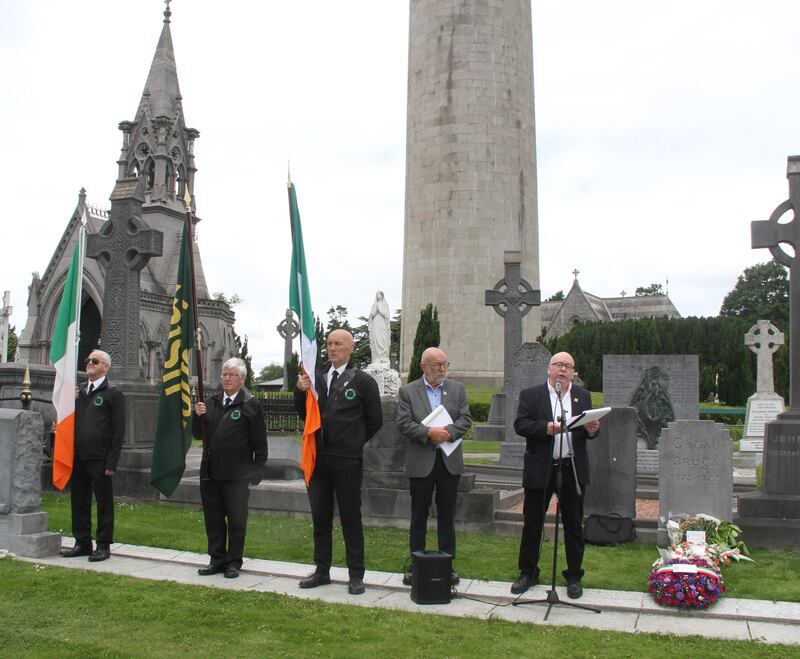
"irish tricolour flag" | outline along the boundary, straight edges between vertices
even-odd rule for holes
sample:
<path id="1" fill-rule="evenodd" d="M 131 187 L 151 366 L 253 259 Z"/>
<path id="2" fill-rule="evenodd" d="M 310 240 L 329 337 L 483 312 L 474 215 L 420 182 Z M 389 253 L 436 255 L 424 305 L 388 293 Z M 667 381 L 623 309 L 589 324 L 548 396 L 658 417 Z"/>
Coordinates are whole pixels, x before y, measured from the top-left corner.
<path id="1" fill-rule="evenodd" d="M 301 465 L 307 486 L 313 473 L 316 459 L 316 446 L 315 433 L 320 428 L 321 422 L 315 383 L 315 368 L 317 352 L 314 317 L 311 306 L 300 218 L 294 185 L 289 181 L 288 190 L 293 248 L 290 281 L 290 307 L 298 316 L 300 324 L 301 356 L 303 368 L 311 380 L 311 386 L 306 395 L 306 409 L 301 456 Z"/>
<path id="2" fill-rule="evenodd" d="M 63 490 L 70 478 L 73 466 L 74 441 L 75 393 L 77 374 L 77 353 L 78 329 L 80 318 L 79 312 L 82 282 L 82 255 L 83 231 L 81 228 L 68 272 L 61 301 L 59 305 L 56 323 L 51 346 L 50 358 L 55 368 L 55 379 L 53 397 L 57 420 L 53 459 L 53 484 L 58 488 Z"/>

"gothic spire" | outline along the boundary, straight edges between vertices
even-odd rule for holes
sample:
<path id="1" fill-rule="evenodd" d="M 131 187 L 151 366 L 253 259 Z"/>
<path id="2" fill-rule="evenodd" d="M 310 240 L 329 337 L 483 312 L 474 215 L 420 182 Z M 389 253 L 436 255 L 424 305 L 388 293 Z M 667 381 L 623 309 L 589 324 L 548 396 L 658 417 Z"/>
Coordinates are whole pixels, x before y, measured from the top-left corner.
<path id="1" fill-rule="evenodd" d="M 165 116 L 173 119 L 180 108 L 180 92 L 170 27 L 171 11 L 167 0 L 164 13 L 163 28 L 158 42 L 144 90 L 140 108 L 145 104 L 149 105 L 151 117 Z"/>

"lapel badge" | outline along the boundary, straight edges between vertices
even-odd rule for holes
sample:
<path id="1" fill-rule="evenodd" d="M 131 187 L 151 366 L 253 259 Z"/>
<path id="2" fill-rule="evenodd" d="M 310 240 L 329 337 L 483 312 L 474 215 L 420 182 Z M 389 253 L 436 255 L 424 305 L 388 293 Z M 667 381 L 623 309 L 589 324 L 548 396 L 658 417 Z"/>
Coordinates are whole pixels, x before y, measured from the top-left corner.
<path id="1" fill-rule="evenodd" d="M 241 414 L 240 410 L 236 409 L 232 411 L 230 418 L 233 420 L 237 420 L 240 418 Z"/>
<path id="2" fill-rule="evenodd" d="M 351 388 L 349 388 L 344 391 L 345 398 L 350 401 L 354 400 L 356 397 L 356 393 L 355 389 Z"/>

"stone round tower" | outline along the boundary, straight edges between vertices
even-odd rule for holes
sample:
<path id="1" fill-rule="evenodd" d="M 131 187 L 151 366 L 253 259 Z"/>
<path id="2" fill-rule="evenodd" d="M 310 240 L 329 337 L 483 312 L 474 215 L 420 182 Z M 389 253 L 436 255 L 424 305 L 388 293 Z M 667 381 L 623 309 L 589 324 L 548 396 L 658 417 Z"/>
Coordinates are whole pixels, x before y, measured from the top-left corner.
<path id="1" fill-rule="evenodd" d="M 491 308 L 484 306 L 484 292 L 503 278 L 505 250 L 519 251 L 522 255 L 522 276 L 539 289 L 538 225 L 531 11 L 531 0 L 410 0 L 406 184 L 402 314 L 401 369 L 407 375 L 419 313 L 429 302 L 437 306 L 441 328 L 441 346 L 451 362 L 451 376 L 466 382 L 487 384 L 503 382 L 503 321 Z M 536 307 L 524 320 L 523 340 L 534 341 L 540 332 L 540 316 Z"/>

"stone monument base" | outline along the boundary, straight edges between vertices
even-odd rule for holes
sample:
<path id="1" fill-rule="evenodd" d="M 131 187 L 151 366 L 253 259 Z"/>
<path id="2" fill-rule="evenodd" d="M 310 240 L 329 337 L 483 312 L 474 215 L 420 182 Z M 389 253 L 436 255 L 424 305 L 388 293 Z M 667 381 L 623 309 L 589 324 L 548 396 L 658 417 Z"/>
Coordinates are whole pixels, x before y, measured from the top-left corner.
<path id="1" fill-rule="evenodd" d="M 500 466 L 510 466 L 520 468 L 524 467 L 524 454 L 526 450 L 526 444 L 524 440 L 522 441 L 506 441 L 502 443 L 500 457 Z"/>
<path id="2" fill-rule="evenodd" d="M 736 522 L 742 530 L 742 538 L 749 548 L 762 547 L 780 549 L 787 548 L 800 549 L 800 495 L 772 495 L 761 492 L 751 492 L 738 495 L 738 510 L 739 516 Z"/>
<path id="3" fill-rule="evenodd" d="M 0 515 L 0 548 L 20 556 L 39 558 L 55 555 L 59 553 L 61 546 L 61 534 L 47 531 L 47 522 L 48 516 L 46 512 L 33 512 L 29 513 L 12 513 Z"/>
<path id="4" fill-rule="evenodd" d="M 396 397 L 400 386 L 400 376 L 398 372 L 390 367 L 388 360 L 384 361 L 373 362 L 362 370 L 367 373 L 376 381 L 381 396 Z"/>

